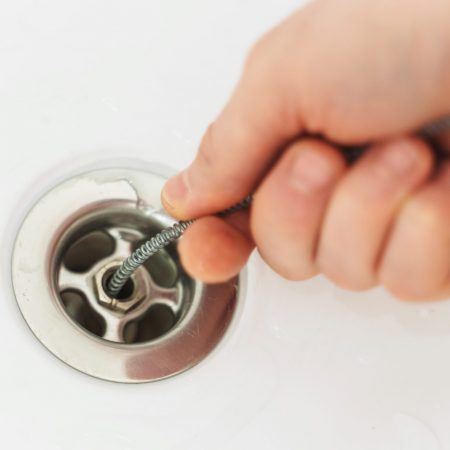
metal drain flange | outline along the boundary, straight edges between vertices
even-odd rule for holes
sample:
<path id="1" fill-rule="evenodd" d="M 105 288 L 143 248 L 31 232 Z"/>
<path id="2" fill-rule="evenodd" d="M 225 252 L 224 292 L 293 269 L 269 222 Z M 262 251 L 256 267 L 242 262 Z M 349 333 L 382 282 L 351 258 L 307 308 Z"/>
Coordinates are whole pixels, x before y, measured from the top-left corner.
<path id="1" fill-rule="evenodd" d="M 132 169 L 104 169 L 81 174 L 58 185 L 41 198 L 28 214 L 20 228 L 14 248 L 12 272 L 15 294 L 24 318 L 35 335 L 53 354 L 71 366 L 92 376 L 118 382 L 145 382 L 165 378 L 187 370 L 202 360 L 217 346 L 231 322 L 242 294 L 242 274 L 226 283 L 209 285 L 194 280 L 185 273 L 179 261 L 176 242 L 156 254 L 135 273 L 116 298 L 110 298 L 105 287 L 110 277 L 125 258 L 149 237 L 176 222 L 161 209 L 160 194 L 165 177 L 156 173 Z"/>

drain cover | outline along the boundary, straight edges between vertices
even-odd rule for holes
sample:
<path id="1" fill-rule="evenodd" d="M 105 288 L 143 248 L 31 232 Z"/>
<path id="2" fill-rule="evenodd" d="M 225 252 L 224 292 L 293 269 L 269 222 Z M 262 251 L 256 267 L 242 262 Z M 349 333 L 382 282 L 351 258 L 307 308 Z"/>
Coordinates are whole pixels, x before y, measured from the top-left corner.
<path id="1" fill-rule="evenodd" d="M 35 205 L 26 218 L 18 234 L 14 250 L 12 271 L 15 294 L 24 318 L 35 335 L 52 353 L 71 366 L 92 376 L 118 382 L 142 382 L 162 379 L 179 373 L 195 365 L 211 352 L 219 342 L 230 324 L 242 293 L 242 275 L 222 284 L 207 285 L 190 278 L 179 263 L 176 242 L 154 255 L 132 277 L 116 299 L 110 297 L 105 288 L 109 278 L 124 259 L 150 236 L 175 223 L 162 209 L 159 197 L 165 178 L 159 174 L 131 169 L 104 169 L 83 174 L 70 179 L 52 189 Z"/>

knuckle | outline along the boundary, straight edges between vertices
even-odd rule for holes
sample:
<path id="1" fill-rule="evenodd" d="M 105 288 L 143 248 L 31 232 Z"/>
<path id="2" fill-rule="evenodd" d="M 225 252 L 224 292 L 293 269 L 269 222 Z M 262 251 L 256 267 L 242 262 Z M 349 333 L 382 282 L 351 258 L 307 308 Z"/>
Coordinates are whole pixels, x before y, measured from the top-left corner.
<path id="1" fill-rule="evenodd" d="M 362 292 L 370 289 L 374 287 L 374 282 L 364 279 L 357 278 L 353 276 L 348 276 L 347 274 L 334 272 L 328 272 L 324 273 L 327 278 L 337 286 L 343 289 L 356 292 Z"/>
<path id="2" fill-rule="evenodd" d="M 306 235 L 301 237 L 293 231 L 298 223 L 294 218 L 287 219 L 283 214 L 282 210 L 273 215 L 273 203 L 274 197 L 268 198 L 259 191 L 255 195 L 250 214 L 250 228 L 253 239 L 263 260 L 277 273 L 284 278 L 293 281 L 301 281 L 309 279 L 318 274 L 313 255 L 313 241 Z"/>
<path id="3" fill-rule="evenodd" d="M 405 211 L 407 218 L 410 224 L 419 228 L 422 232 L 431 233 L 439 233 L 448 227 L 448 223 L 450 219 L 449 208 L 437 201 L 433 201 L 433 199 L 419 196 L 411 200 Z"/>
<path id="4" fill-rule="evenodd" d="M 428 273 L 423 273 L 415 276 L 411 275 L 412 272 L 403 264 L 396 264 L 398 265 L 383 268 L 380 272 L 379 277 L 380 282 L 386 290 L 394 297 L 400 300 L 411 301 L 425 300 L 435 297 L 442 287 L 439 281 Z"/>
<path id="5" fill-rule="evenodd" d="M 384 289 L 394 297 L 400 300 L 411 300 L 413 296 L 413 290 L 410 282 L 405 284 L 404 277 L 400 275 L 401 271 L 399 267 L 394 267 L 393 268 L 391 264 L 389 267 L 384 266 L 380 269 L 379 274 L 379 278 L 380 282 Z"/>
<path id="6" fill-rule="evenodd" d="M 294 157 L 305 150 L 316 153 L 318 155 L 327 163 L 330 169 L 336 172 L 343 172 L 347 165 L 344 155 L 336 148 L 331 145 L 316 138 L 306 137 L 306 138 L 297 140 L 288 146 L 283 155 L 286 159 Z"/>
<path id="7" fill-rule="evenodd" d="M 270 267 L 283 278 L 290 281 L 305 281 L 314 277 L 319 273 L 313 262 L 304 261 L 298 264 L 289 264 L 284 261 L 280 261 L 276 258 L 272 258 L 262 255 L 263 258 Z"/>
<path id="8" fill-rule="evenodd" d="M 388 292 L 394 297 L 400 300 L 409 301 L 415 301 L 419 300 L 424 299 L 432 295 L 433 291 L 431 288 L 426 290 L 422 289 L 420 291 L 414 287 L 411 283 L 405 283 L 400 280 L 393 278 L 389 278 L 382 281 L 383 286 L 387 292 Z"/>
<path id="9" fill-rule="evenodd" d="M 326 278 L 327 278 L 335 285 L 343 289 L 358 292 L 365 291 L 372 288 L 376 285 L 375 279 L 369 270 L 363 272 L 359 269 L 358 271 L 354 270 L 344 261 L 337 261 L 334 257 L 331 261 L 329 258 L 320 255 L 317 260 L 317 265 Z"/>
<path id="10" fill-rule="evenodd" d="M 315 276 L 319 273 L 315 264 L 312 256 L 307 250 L 297 248 L 296 243 L 288 242 L 279 236 L 273 236 L 268 239 L 264 232 L 260 227 L 252 225 L 252 234 L 259 253 L 261 257 L 271 269 L 284 278 L 291 281 L 302 281 L 307 280 Z"/>
<path id="11" fill-rule="evenodd" d="M 317 269 L 311 264 L 310 266 L 294 267 L 288 268 L 284 268 L 277 272 L 284 278 L 290 281 L 305 281 L 310 279 L 317 275 L 318 273 Z"/>

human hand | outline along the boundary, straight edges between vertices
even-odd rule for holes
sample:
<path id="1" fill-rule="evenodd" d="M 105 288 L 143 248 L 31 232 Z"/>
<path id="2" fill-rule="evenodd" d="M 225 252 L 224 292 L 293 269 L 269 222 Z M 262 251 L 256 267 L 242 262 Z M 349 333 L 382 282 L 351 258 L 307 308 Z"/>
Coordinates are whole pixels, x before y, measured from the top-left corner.
<path id="1" fill-rule="evenodd" d="M 241 80 L 224 110 L 206 132 L 194 162 L 167 183 L 163 191 L 163 202 L 169 212 L 180 219 L 204 216 L 187 230 L 179 246 L 182 262 L 190 274 L 207 282 L 220 282 L 235 275 L 245 263 L 255 244 L 266 262 L 281 275 L 291 280 L 305 280 L 321 272 L 339 286 L 353 290 L 365 290 L 381 283 L 398 298 L 415 299 L 445 298 L 450 296 L 450 163 L 445 161 L 436 172 L 428 144 L 411 134 L 428 122 L 450 113 L 450 2 L 446 0 L 380 0 L 375 2 L 356 0 L 318 0 L 295 14 L 264 36 L 250 52 Z M 349 169 L 336 145 L 361 144 L 371 142 L 369 151 Z M 239 212 L 225 219 L 209 216 L 238 202 L 253 191 L 255 196 L 250 212 Z"/>

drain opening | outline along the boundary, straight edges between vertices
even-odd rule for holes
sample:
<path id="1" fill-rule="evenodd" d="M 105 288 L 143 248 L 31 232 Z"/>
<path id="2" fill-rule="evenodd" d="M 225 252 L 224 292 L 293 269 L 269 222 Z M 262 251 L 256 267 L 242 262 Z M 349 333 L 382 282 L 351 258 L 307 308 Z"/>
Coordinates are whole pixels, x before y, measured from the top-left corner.
<path id="1" fill-rule="evenodd" d="M 58 249 L 60 255 L 54 268 L 56 289 L 59 294 L 61 304 L 70 318 L 87 331 L 106 340 L 127 344 L 148 342 L 159 338 L 168 333 L 184 317 L 192 301 L 192 281 L 184 272 L 179 261 L 176 245 L 170 246 L 150 258 L 127 283 L 116 298 L 110 298 L 106 288 L 109 280 L 123 259 L 133 252 L 147 237 L 167 227 L 166 223 L 136 210 L 130 211 L 107 208 L 84 217 L 81 221 L 75 222 L 60 242 Z"/>
<path id="2" fill-rule="evenodd" d="M 66 311 L 71 319 L 88 331 L 97 336 L 102 337 L 106 330 L 106 323 L 103 317 L 94 310 L 89 304 L 85 296 L 81 292 L 73 290 L 73 291 L 68 290 L 61 293 L 60 295 L 62 303 L 64 306 Z"/>
<path id="3" fill-rule="evenodd" d="M 116 297 L 117 300 L 127 300 L 132 297 L 133 293 L 134 293 L 135 289 L 134 283 L 132 279 L 129 279 L 123 287 L 119 292 Z M 110 278 L 111 278 L 112 274 L 109 278 L 108 276 L 108 282 Z"/>
<path id="4" fill-rule="evenodd" d="M 130 299 L 133 295 L 135 291 L 135 284 L 133 278 L 129 278 L 123 287 L 118 293 L 115 298 L 116 300 L 121 301 L 125 301 Z M 105 274 L 102 281 L 102 285 L 104 290 L 107 295 L 109 294 L 107 287 L 115 271 L 119 267 L 114 267 L 116 268 L 112 269 Z"/>
<path id="5" fill-rule="evenodd" d="M 111 236 L 104 232 L 100 231 L 95 231 L 85 235 L 73 243 L 68 249 L 64 256 L 64 265 L 70 270 L 74 272 L 84 272 L 88 270 L 96 263 L 102 259 L 112 254 L 114 250 L 114 242 Z"/>
<path id="6" fill-rule="evenodd" d="M 165 334 L 172 329 L 176 322 L 176 318 L 171 309 L 167 306 L 160 304 L 152 307 L 139 319 L 136 321 L 129 322 L 124 329 L 124 337 L 126 343 L 140 343 L 150 341 L 164 335 Z"/>

